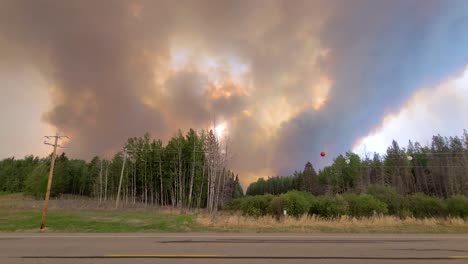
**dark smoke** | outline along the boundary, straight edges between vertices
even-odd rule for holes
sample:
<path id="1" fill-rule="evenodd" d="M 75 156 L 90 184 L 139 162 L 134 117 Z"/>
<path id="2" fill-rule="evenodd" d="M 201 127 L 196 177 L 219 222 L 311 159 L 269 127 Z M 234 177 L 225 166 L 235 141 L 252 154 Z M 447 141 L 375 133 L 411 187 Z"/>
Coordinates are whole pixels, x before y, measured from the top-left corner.
<path id="1" fill-rule="evenodd" d="M 468 35 L 467 2 L 462 0 L 352 1 L 116 1 L 2 0 L 0 4 L 0 56 L 37 67 L 54 88 L 52 96 L 53 108 L 43 116 L 45 121 L 73 137 L 69 147 L 72 155 L 87 158 L 119 149 L 127 138 L 149 132 L 154 136 L 166 139 L 178 129 L 206 128 L 214 116 L 228 121 L 232 150 L 236 158 L 231 162 L 237 171 L 254 172 L 268 167 L 278 173 L 287 173 L 300 168 L 310 159 L 320 168 L 331 159 L 318 159 L 320 151 L 325 150 L 333 156 L 352 147 L 353 142 L 378 124 L 386 112 L 395 110 L 416 90 L 437 82 L 465 65 L 468 60 Z M 175 46 L 189 47 L 194 54 L 206 54 L 224 58 L 233 57 L 249 68 L 246 84 L 224 82 L 219 89 L 229 91 L 245 90 L 249 92 L 218 96 L 211 94 L 209 87 L 214 85 L 206 73 L 190 67 L 174 72 L 170 71 L 171 49 Z M 260 111 L 284 107 L 272 105 L 282 100 L 289 106 L 289 119 L 274 127 L 266 126 Z M 323 92 L 313 86 L 324 77 L 330 79 L 332 83 L 324 106 L 317 111 L 309 105 Z M 154 81 L 163 75 L 163 82 Z"/>
<path id="2" fill-rule="evenodd" d="M 417 89 L 433 86 L 455 72 L 461 70 L 468 62 L 468 49 L 463 45 L 468 39 L 468 1 L 413 1 L 351 1 L 339 7 L 332 18 L 328 20 L 322 29 L 321 36 L 322 44 L 331 50 L 330 56 L 324 63 L 324 69 L 334 81 L 326 108 L 318 112 L 306 111 L 284 124 L 280 132 L 281 137 L 277 153 L 291 153 L 286 160 L 283 156 L 277 158 L 278 163 L 284 161 L 281 167 L 283 171 L 291 171 L 291 163 L 297 168 L 309 158 L 321 167 L 329 162 L 332 157 L 351 149 L 355 139 L 367 134 L 381 119 L 388 112 L 397 111 L 406 98 Z M 327 159 L 320 159 L 318 153 L 322 150 L 327 150 L 329 154 Z M 303 157 L 301 161 L 296 158 Z"/>

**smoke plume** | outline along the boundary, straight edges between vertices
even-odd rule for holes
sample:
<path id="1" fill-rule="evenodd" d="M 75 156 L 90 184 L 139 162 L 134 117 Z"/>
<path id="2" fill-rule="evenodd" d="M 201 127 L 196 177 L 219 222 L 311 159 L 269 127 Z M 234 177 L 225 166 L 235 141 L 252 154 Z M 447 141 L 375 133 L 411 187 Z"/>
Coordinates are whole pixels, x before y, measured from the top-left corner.
<path id="1" fill-rule="evenodd" d="M 154 136 L 167 140 L 178 129 L 207 128 L 213 120 L 226 123 L 234 157 L 232 164 L 235 170 L 257 177 L 263 172 L 285 174 L 300 168 L 310 159 L 318 168 L 329 162 L 331 158 L 320 159 L 320 151 L 327 151 L 332 156 L 352 148 L 353 141 L 367 133 L 380 122 L 385 113 L 398 110 L 405 100 L 417 90 L 437 82 L 462 69 L 468 61 L 468 2 L 462 0 L 358 1 L 221 1 L 217 0 L 195 1 L 116 1 L 2 0 L 0 4 L 0 55 L 7 60 L 35 67 L 48 82 L 53 105 L 42 119 L 73 138 L 69 144 L 70 155 L 83 158 L 105 154 L 119 149 L 127 138 L 149 132 Z"/>

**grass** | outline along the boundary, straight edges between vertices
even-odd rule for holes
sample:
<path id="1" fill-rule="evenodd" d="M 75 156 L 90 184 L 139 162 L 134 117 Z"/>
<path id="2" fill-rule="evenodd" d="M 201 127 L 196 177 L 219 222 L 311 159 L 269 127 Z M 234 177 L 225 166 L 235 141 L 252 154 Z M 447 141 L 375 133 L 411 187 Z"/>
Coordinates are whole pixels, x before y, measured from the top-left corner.
<path id="1" fill-rule="evenodd" d="M 218 217 L 211 217 L 204 215 L 198 216 L 198 222 L 207 229 L 220 232 L 289 232 L 312 233 L 322 232 L 329 233 L 468 233 L 468 220 L 457 218 L 438 219 L 432 218 L 421 219 L 411 218 L 402 219 L 392 216 L 378 216 L 358 219 L 353 217 L 343 216 L 336 219 L 327 219 L 314 216 L 305 216 L 298 218 L 288 217 L 278 221 L 272 217 L 268 216 L 255 218 L 242 216 L 238 214 L 225 214 Z"/>
<path id="2" fill-rule="evenodd" d="M 103 204 L 98 204 L 95 200 L 83 199 L 76 199 L 72 200 L 50 200 L 46 225 L 48 231 L 77 232 L 182 232 L 198 230 L 199 226 L 194 215 L 189 213 L 185 214 L 177 211 L 151 208 L 128 208 L 113 210 L 113 203 Z M 11 231 L 38 231 L 41 217 L 41 209 L 42 201 L 33 199 L 19 194 L 0 195 L 0 231 L 6 232 Z"/>
<path id="3" fill-rule="evenodd" d="M 196 225 L 193 215 L 185 214 L 179 214 L 161 213 L 137 211 L 111 212 L 89 211 L 61 211 L 50 210 L 47 216 L 47 227 L 49 231 L 84 232 L 176 232 L 191 231 Z M 6 214 L 0 215 L 0 231 L 30 231 L 37 230 L 38 228 L 41 215 L 39 210 L 23 210 L 19 211 L 10 211 Z"/>
<path id="4" fill-rule="evenodd" d="M 359 219 L 345 216 L 335 219 L 326 219 L 313 216 L 305 216 L 298 218 L 288 217 L 278 221 L 269 216 L 256 218 L 243 216 L 239 214 L 222 212 L 212 217 L 203 211 L 197 212 L 181 213 L 177 210 L 160 209 L 135 205 L 117 210 L 113 209 L 112 203 L 100 204 L 94 200 L 84 199 L 77 199 L 76 197 L 69 200 L 51 200 L 47 217 L 47 232 L 192 232 L 290 232 L 311 233 L 315 232 L 354 233 L 468 233 L 468 219 L 453 218 L 441 219 L 430 218 L 422 219 L 410 218 L 402 219 L 391 216 L 379 216 Z M 6 194 L 0 196 L 0 232 L 9 232 L 20 231 L 37 232 L 41 216 L 40 211 L 42 201 L 32 199 L 19 194 Z"/>

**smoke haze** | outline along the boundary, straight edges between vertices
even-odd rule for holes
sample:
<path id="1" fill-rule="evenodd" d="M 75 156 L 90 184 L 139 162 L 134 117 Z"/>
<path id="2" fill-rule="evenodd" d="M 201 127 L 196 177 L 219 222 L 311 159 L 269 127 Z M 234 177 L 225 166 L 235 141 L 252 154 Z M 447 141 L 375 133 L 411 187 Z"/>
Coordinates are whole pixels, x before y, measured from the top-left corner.
<path id="1" fill-rule="evenodd" d="M 243 182 L 267 174 L 285 174 L 302 167 L 310 159 L 318 168 L 328 163 L 332 156 L 352 148 L 357 138 L 365 136 L 379 124 L 387 113 L 397 111 L 414 92 L 425 87 L 433 86 L 463 69 L 468 62 L 468 2 L 462 0 L 346 1 L 118 1 L 0 0 L 0 54 L 3 65 L 22 65 L 36 69 L 46 82 L 51 104 L 48 110 L 42 114 L 42 121 L 73 138 L 69 144 L 69 155 L 84 158 L 110 153 L 119 149 L 127 138 L 149 132 L 152 136 L 166 140 L 179 129 L 206 129 L 215 117 L 217 122 L 226 124 L 235 157 L 232 161 L 233 168 L 249 176 Z M 321 150 L 331 154 L 319 160 Z"/>

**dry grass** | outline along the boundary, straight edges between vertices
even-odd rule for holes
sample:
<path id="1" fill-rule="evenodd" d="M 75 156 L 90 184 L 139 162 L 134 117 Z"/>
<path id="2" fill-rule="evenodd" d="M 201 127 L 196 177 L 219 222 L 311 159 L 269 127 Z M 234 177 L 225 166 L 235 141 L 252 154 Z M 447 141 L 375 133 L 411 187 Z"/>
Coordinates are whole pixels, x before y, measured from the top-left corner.
<path id="1" fill-rule="evenodd" d="M 303 233 L 320 232 L 360 233 L 364 232 L 397 233 L 468 233 L 468 220 L 457 218 L 439 219 L 431 218 L 421 219 L 411 218 L 401 219 L 397 217 L 389 216 L 379 216 L 359 219 L 352 217 L 345 216 L 335 219 L 327 219 L 314 216 L 304 216 L 300 218 L 288 217 L 284 218 L 279 221 L 272 217 L 267 216 L 256 218 L 243 216 L 236 214 L 220 214 L 214 217 L 211 217 L 205 214 L 200 214 L 197 218 L 198 222 L 209 229 L 217 231 L 240 232 L 299 232 Z"/>
<path id="2" fill-rule="evenodd" d="M 59 197 L 51 197 L 49 201 L 48 208 L 52 210 L 75 210 L 98 211 L 115 211 L 115 200 L 109 200 L 100 202 L 95 199 L 83 196 L 67 195 L 63 195 Z M 14 194 L 5 194 L 0 197 L 0 210 L 16 211 L 27 210 L 33 210 L 42 208 L 43 200 L 24 195 L 20 193 L 16 193 Z M 142 202 L 133 203 L 124 201 L 120 203 L 118 211 L 145 211 L 156 212 L 166 214 L 173 214 L 180 213 L 180 209 L 171 207 L 164 207 L 141 203 Z"/>
<path id="3" fill-rule="evenodd" d="M 304 216 L 300 218 L 287 217 L 278 221 L 272 217 L 266 216 L 257 218 L 224 212 L 211 216 L 202 210 L 195 210 L 182 215 L 180 209 L 168 207 L 155 207 L 139 203 L 135 204 L 124 204 L 116 211 L 113 200 L 100 203 L 95 200 L 81 197 L 63 197 L 50 201 L 49 208 L 52 215 L 56 212 L 58 218 L 63 219 L 63 223 L 56 223 L 57 230 L 67 231 L 77 229 L 70 228 L 70 222 L 76 223 L 77 227 L 89 222 L 86 228 L 79 229 L 89 232 L 98 231 L 117 231 L 121 232 L 130 231 L 147 231 L 162 230 L 183 231 L 254 232 L 299 232 L 303 233 L 322 232 L 351 233 L 370 233 L 374 232 L 385 233 L 468 233 L 468 220 L 457 218 L 430 218 L 422 219 L 410 218 L 402 219 L 391 216 L 380 216 L 359 219 L 352 217 L 345 216 L 335 219 L 328 219 L 312 216 Z M 9 194 L 0 196 L 0 220 L 4 230 L 19 230 L 36 226 L 42 201 L 18 194 Z M 71 215 L 80 218 L 73 222 Z M 180 218 L 179 222 L 173 220 Z M 192 223 L 191 218 L 196 218 Z M 155 226 L 156 222 L 161 224 Z"/>

